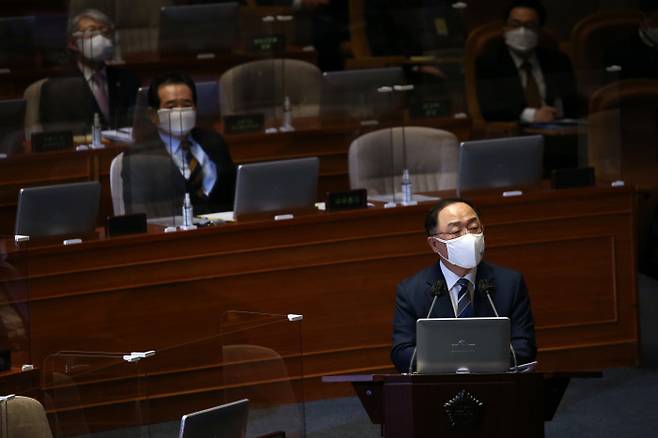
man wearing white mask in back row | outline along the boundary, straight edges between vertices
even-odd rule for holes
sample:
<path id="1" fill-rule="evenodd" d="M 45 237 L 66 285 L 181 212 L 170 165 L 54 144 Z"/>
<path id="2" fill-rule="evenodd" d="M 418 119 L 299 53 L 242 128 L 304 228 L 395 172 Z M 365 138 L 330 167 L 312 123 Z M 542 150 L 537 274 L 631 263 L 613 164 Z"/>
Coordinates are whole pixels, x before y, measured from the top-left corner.
<path id="1" fill-rule="evenodd" d="M 575 118 L 581 116 L 583 103 L 576 90 L 576 84 L 569 58 L 556 48 L 540 46 L 541 30 L 546 20 L 546 10 L 539 0 L 516 0 L 504 12 L 503 38 L 490 45 L 476 60 L 477 95 L 482 115 L 488 121 L 519 121 L 525 123 L 549 123 L 560 118 Z"/>
<path id="2" fill-rule="evenodd" d="M 393 328 L 391 359 L 400 373 L 415 369 L 415 364 L 411 364 L 416 342 L 416 321 L 420 318 L 452 318 L 491 317 L 497 315 L 510 318 L 511 340 L 517 364 L 532 362 L 536 355 L 534 324 L 528 293 L 522 274 L 511 270 L 493 265 L 482 260 L 485 248 L 484 229 L 476 210 L 468 201 L 458 198 L 448 198 L 442 200 L 429 211 L 425 225 L 427 243 L 438 258 L 435 264 L 398 283 Z M 488 292 L 496 309 L 494 310 L 484 291 Z M 510 356 L 510 366 L 515 361 Z"/>
<path id="3" fill-rule="evenodd" d="M 196 111 L 197 97 L 195 84 L 190 77 L 181 73 L 166 73 L 151 81 L 148 92 L 148 117 L 152 123 L 145 133 L 141 134 L 134 147 L 124 153 L 121 172 L 126 213 L 146 213 L 149 218 L 180 216 L 185 193 L 189 193 L 195 214 L 232 210 L 236 173 L 228 148 L 220 134 L 196 126 Z"/>
<path id="4" fill-rule="evenodd" d="M 72 130 L 76 133 L 89 133 L 94 120 L 94 115 L 99 114 L 102 127 L 113 129 L 132 125 L 132 113 L 140 83 L 133 73 L 125 69 L 107 65 L 114 55 L 114 25 L 110 18 L 98 10 L 88 9 L 70 18 L 67 29 L 68 41 L 67 48 L 74 59 L 75 73 L 49 79 L 42 86 L 40 104 L 40 119 L 46 130 Z"/>

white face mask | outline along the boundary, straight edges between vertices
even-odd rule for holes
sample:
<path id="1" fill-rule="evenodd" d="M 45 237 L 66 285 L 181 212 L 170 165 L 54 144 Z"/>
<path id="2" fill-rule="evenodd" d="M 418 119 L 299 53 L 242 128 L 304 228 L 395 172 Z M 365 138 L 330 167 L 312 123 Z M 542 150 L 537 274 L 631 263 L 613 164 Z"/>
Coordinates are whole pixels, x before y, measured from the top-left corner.
<path id="1" fill-rule="evenodd" d="M 91 61 L 98 62 L 104 62 L 112 58 L 114 53 L 114 45 L 111 39 L 102 34 L 96 34 L 90 38 L 78 37 L 76 43 L 78 49 L 83 57 Z"/>
<path id="2" fill-rule="evenodd" d="M 196 122 L 196 112 L 194 108 L 190 107 L 176 107 L 178 108 L 164 109 L 160 109 L 157 111 L 158 119 L 158 126 L 160 130 L 172 136 L 181 137 L 188 134 L 195 126 Z"/>
<path id="3" fill-rule="evenodd" d="M 434 238 L 438 241 L 445 244 L 447 248 L 447 257 L 443 257 L 440 253 L 439 256 L 448 262 L 461 268 L 470 269 L 477 266 L 483 257 L 485 245 L 483 233 L 475 234 L 467 233 L 457 238 L 449 240 L 445 240 L 435 237 Z"/>
<path id="4" fill-rule="evenodd" d="M 535 31 L 527 29 L 524 26 L 505 32 L 505 41 L 508 46 L 514 50 L 524 53 L 532 51 L 537 46 L 538 40 L 538 35 Z"/>

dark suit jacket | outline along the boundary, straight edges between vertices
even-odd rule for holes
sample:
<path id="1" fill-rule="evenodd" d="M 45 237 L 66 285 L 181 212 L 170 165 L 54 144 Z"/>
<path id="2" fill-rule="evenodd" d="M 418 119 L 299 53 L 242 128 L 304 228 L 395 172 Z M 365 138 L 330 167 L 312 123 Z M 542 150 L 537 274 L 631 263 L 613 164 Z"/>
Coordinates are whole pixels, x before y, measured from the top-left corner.
<path id="1" fill-rule="evenodd" d="M 104 128 L 113 128 L 125 126 L 132 126 L 132 115 L 140 83 L 135 75 L 129 71 L 108 66 L 106 70 L 107 77 L 110 115 L 108 121 L 104 118 L 89 86 L 83 75 L 80 71 L 67 76 L 51 78 L 44 83 L 41 90 L 40 107 L 40 118 L 45 130 L 72 130 L 77 133 L 86 133 L 90 132 L 93 121 L 94 114 L 99 112 Z"/>
<path id="2" fill-rule="evenodd" d="M 182 215 L 182 204 L 185 191 L 185 180 L 156 132 L 154 132 L 150 141 L 142 143 L 124 153 L 122 175 L 126 213 L 145 212 L 149 218 Z M 191 133 L 192 137 L 215 164 L 217 169 L 217 180 L 206 202 L 193 204 L 195 214 L 233 210 L 236 172 L 229 151 L 221 135 L 213 131 L 196 128 Z"/>
<path id="3" fill-rule="evenodd" d="M 526 286 L 521 273 L 493 265 L 483 261 L 478 265 L 476 277 L 476 289 L 473 303 L 474 317 L 486 317 L 495 316 L 486 296 L 479 296 L 477 286 L 480 280 L 494 280 L 496 287 L 492 299 L 500 316 L 505 316 L 511 318 L 511 339 L 519 364 L 534 360 L 536 352 L 533 318 Z M 438 262 L 433 265 L 404 280 L 398 285 L 393 330 L 391 358 L 399 372 L 407 372 L 416 342 L 416 320 L 427 316 L 433 297 L 431 289 L 438 279 L 444 279 Z M 445 293 L 438 298 L 431 317 L 436 318 L 447 318 L 454 317 L 454 312 L 449 294 Z"/>
<path id="4" fill-rule="evenodd" d="M 477 58 L 476 65 L 477 94 L 481 112 L 485 120 L 492 121 L 518 121 L 522 112 L 527 106 L 524 89 L 521 84 L 518 71 L 509 50 L 502 39 Z M 561 98 L 564 110 L 565 116 L 572 118 L 580 116 L 583 111 L 583 101 L 578 95 L 572 67 L 567 56 L 558 51 L 538 46 L 536 53 L 546 85 L 546 103 L 554 106 L 556 98 Z"/>

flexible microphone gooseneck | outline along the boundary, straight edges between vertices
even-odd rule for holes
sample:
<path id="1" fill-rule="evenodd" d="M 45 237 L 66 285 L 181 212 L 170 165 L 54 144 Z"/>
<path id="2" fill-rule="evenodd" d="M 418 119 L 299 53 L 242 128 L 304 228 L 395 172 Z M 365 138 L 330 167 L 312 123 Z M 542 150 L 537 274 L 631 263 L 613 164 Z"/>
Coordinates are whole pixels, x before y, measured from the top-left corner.
<path id="1" fill-rule="evenodd" d="M 500 317 L 494 304 L 490 294 L 495 293 L 495 281 L 492 279 L 483 279 L 478 282 L 478 290 L 480 294 L 484 294 L 487 298 L 494 313 L 496 317 Z M 514 370 L 518 372 L 518 366 L 516 354 L 515 350 L 511 342 L 509 345 L 512 356 L 514 365 Z"/>
<path id="2" fill-rule="evenodd" d="M 444 279 L 438 279 L 434 284 L 427 282 L 427 286 L 431 286 L 431 290 L 433 297 L 431 305 L 426 318 L 430 318 L 432 312 L 438 298 L 447 292 L 447 288 L 446 283 Z M 417 346 L 414 346 L 413 353 L 409 364 L 408 373 L 410 375 L 413 371 L 413 366 L 417 350 Z"/>

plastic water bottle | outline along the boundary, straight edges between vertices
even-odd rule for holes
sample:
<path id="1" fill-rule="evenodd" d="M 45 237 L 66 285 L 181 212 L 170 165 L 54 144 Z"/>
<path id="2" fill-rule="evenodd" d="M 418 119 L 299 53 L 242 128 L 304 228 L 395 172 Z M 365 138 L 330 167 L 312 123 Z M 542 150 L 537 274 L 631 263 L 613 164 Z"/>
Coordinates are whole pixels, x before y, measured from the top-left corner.
<path id="1" fill-rule="evenodd" d="M 92 149 L 99 149 L 104 147 L 102 143 L 102 131 L 100 119 L 100 115 L 97 113 L 95 113 L 93 122 L 92 131 Z"/>
<path id="2" fill-rule="evenodd" d="M 193 215 L 194 217 L 192 202 L 191 204 L 191 199 L 189 193 L 185 193 L 183 206 L 182 211 L 183 221 L 183 225 L 179 228 L 186 230 L 194 229 L 197 227 L 193 223 Z"/>
<path id="3" fill-rule="evenodd" d="M 280 128 L 280 132 L 290 132 L 295 130 L 292 124 L 292 115 L 291 104 L 289 96 L 285 96 L 284 100 L 283 109 L 283 122 Z"/>
<path id="4" fill-rule="evenodd" d="M 409 204 L 412 200 L 412 183 L 411 185 L 409 170 L 405 168 L 403 171 L 401 187 L 403 198 L 403 204 Z"/>

